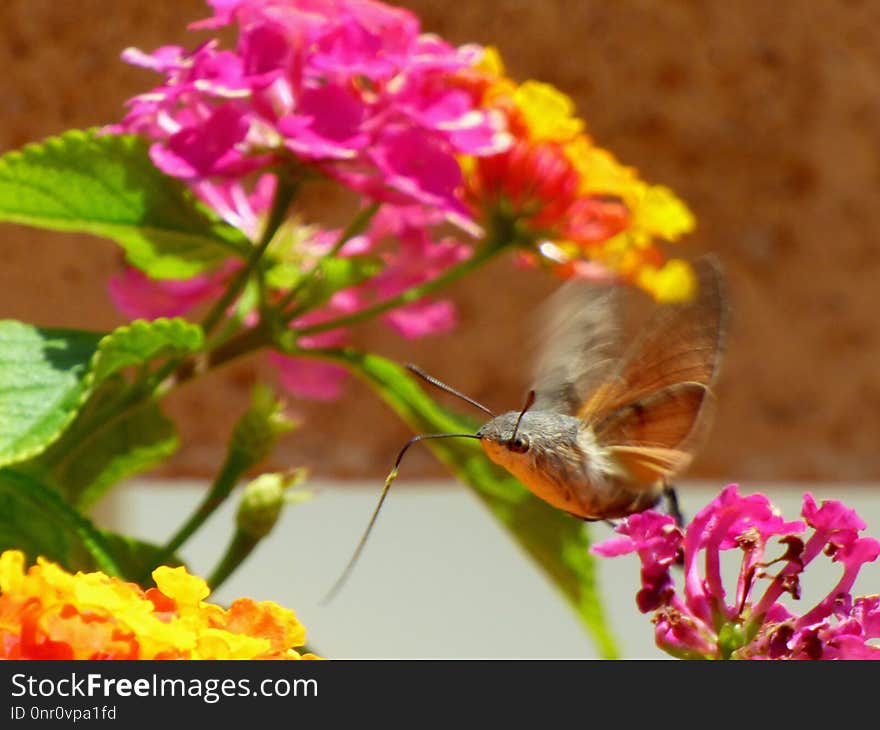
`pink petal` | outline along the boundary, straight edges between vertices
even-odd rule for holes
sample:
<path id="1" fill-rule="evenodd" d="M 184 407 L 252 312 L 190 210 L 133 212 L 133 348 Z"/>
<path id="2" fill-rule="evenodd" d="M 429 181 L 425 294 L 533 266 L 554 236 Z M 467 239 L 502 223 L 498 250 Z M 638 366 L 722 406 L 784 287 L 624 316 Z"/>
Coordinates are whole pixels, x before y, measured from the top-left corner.
<path id="1" fill-rule="evenodd" d="M 818 530 L 833 532 L 844 531 L 858 532 L 866 529 L 866 524 L 854 510 L 845 507 L 841 502 L 834 500 L 824 500 L 818 508 L 815 501 L 810 493 L 805 493 L 803 503 L 803 517 L 810 526 Z"/>
<path id="2" fill-rule="evenodd" d="M 264 214 L 267 210 L 274 194 L 275 184 L 275 177 L 267 174 L 259 176 L 252 190 L 247 190 L 239 179 L 226 179 L 200 180 L 191 184 L 197 196 L 224 220 L 244 233 L 252 241 L 257 240 L 262 231 Z"/>
<path id="3" fill-rule="evenodd" d="M 360 129 L 367 111 L 364 103 L 339 87 L 326 86 L 321 88 L 306 91 L 299 100 L 294 114 L 283 118 L 278 123 L 278 129 L 285 137 L 284 144 L 298 154 L 310 159 L 321 159 L 326 158 L 341 159 L 352 158 L 368 143 L 368 136 Z"/>
<path id="4" fill-rule="evenodd" d="M 439 138 L 417 129 L 406 128 L 386 130 L 369 153 L 382 174 L 387 185 L 422 203 L 439 206 L 445 211 L 467 215 L 467 211 L 457 196 L 462 180 L 461 168 L 452 151 Z"/>
<path id="5" fill-rule="evenodd" d="M 433 302 L 429 301 L 419 301 L 396 309 L 384 316 L 385 321 L 402 336 L 407 339 L 414 339 L 431 334 L 437 334 L 447 332 L 453 329 L 456 323 L 456 312 L 453 304 L 446 301 Z"/>
<path id="6" fill-rule="evenodd" d="M 826 647 L 823 658 L 829 659 L 852 660 L 880 660 L 880 647 L 868 644 L 863 637 L 851 635 L 844 635 L 833 638 Z"/>
<path id="7" fill-rule="evenodd" d="M 590 551 L 595 554 L 613 556 L 637 550 L 642 565 L 641 570 L 642 586 L 635 598 L 640 611 L 644 613 L 656 610 L 673 598 L 675 589 L 669 571 L 678 556 L 682 539 L 681 531 L 676 527 L 673 517 L 651 510 L 647 511 L 631 515 L 620 522 L 614 530 L 623 535 L 630 545 L 618 538 L 593 546 Z"/>
<path id="8" fill-rule="evenodd" d="M 262 77 L 266 74 L 278 71 L 283 72 L 289 68 L 294 52 L 289 40 L 285 35 L 282 28 L 274 24 L 268 23 L 254 26 L 243 29 L 239 38 L 238 49 L 244 64 L 245 73 L 251 77 Z"/>
<path id="9" fill-rule="evenodd" d="M 632 538 L 625 536 L 621 537 L 610 538 L 600 543 L 595 544 L 591 546 L 589 553 L 603 557 L 617 557 L 623 555 L 629 554 L 637 550 L 637 544 Z"/>
<path id="10" fill-rule="evenodd" d="M 866 636 L 870 638 L 880 638 L 880 595 L 872 595 L 857 597 L 853 603 L 852 614 L 863 626 Z"/>
<path id="11" fill-rule="evenodd" d="M 179 68 L 181 62 L 185 55 L 183 47 L 170 45 L 160 47 L 150 54 L 145 53 L 139 49 L 131 47 L 125 49 L 121 55 L 122 60 L 128 63 L 162 73 Z"/>
<path id="12" fill-rule="evenodd" d="M 128 267 L 120 274 L 111 278 L 108 283 L 108 290 L 111 298 L 118 309 L 125 315 L 133 319 L 155 319 L 161 317 L 171 317 L 184 315 L 202 303 L 220 295 L 224 290 L 230 271 L 238 267 L 237 262 L 232 269 L 228 265 L 213 274 L 203 274 L 184 280 L 156 280 L 148 277 L 137 269 Z"/>
<path id="13" fill-rule="evenodd" d="M 291 392 L 303 398 L 315 400 L 331 400 L 341 396 L 344 382 L 347 377 L 347 371 L 342 367 L 304 358 L 289 357 L 275 352 L 269 352 L 269 358 L 273 365 L 278 368 L 280 384 Z"/>
<path id="14" fill-rule="evenodd" d="M 151 160 L 165 173 L 180 178 L 192 178 L 220 173 L 226 168 L 234 168 L 241 160 L 241 155 L 235 149 L 235 145 L 245 139 L 249 125 L 242 112 L 231 105 L 225 104 L 215 109 L 209 118 L 199 125 L 187 127 L 170 136 L 166 144 L 156 143 L 150 149 Z"/>

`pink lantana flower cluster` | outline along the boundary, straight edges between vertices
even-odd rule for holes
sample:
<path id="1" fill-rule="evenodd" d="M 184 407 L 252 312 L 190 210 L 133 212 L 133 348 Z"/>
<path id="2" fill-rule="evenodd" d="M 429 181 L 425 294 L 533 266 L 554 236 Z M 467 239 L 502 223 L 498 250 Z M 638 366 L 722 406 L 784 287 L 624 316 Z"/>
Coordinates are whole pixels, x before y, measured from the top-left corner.
<path id="1" fill-rule="evenodd" d="M 118 129 L 153 139 L 151 158 L 164 173 L 187 180 L 233 178 L 287 161 L 291 156 L 373 199 L 400 204 L 422 203 L 466 224 L 471 218 L 456 192 L 463 182 L 457 156 L 495 154 L 511 144 L 501 112 L 480 108 L 478 96 L 454 80 L 455 74 L 474 65 L 485 52 L 478 46 L 454 47 L 434 35 L 421 33 L 419 19 L 409 11 L 368 0 L 209 0 L 215 15 L 191 26 L 196 29 L 215 29 L 237 24 L 238 36 L 235 50 L 223 50 L 215 38 L 190 51 L 169 45 L 149 54 L 129 48 L 123 59 L 164 74 L 166 83 L 129 101 L 130 109 Z"/>
<path id="2" fill-rule="evenodd" d="M 480 230 L 461 199 L 462 171 L 457 157 L 498 153 L 511 143 L 502 113 L 479 107 L 480 95 L 454 80 L 458 72 L 475 64 L 484 52 L 480 46 L 454 47 L 433 35 L 421 33 L 418 18 L 408 11 L 368 0 L 209 0 L 214 17 L 192 24 L 196 30 L 238 26 L 235 50 L 224 50 L 215 38 L 190 51 L 166 45 L 151 54 L 128 48 L 123 59 L 164 74 L 164 84 L 130 100 L 128 116 L 109 131 L 142 135 L 151 140 L 150 156 L 164 173 L 186 181 L 202 201 L 255 242 L 259 237 L 277 185 L 271 171 L 284 167 L 329 177 L 360 194 L 364 204 L 377 201 L 383 205 L 364 234 L 351 238 L 337 254 L 342 257 L 369 256 L 381 261 L 381 271 L 364 283 L 338 291 L 323 305 L 290 322 L 294 329 L 317 325 L 360 310 L 432 278 L 471 255 L 473 249 L 434 232 L 448 221 L 473 234 Z M 118 308 L 128 317 L 182 316 L 220 296 L 241 265 L 232 259 L 220 268 L 185 280 L 156 280 L 131 267 L 110 281 L 110 294 Z M 316 228 L 293 218 L 274 237 L 268 255 L 304 272 L 330 251 L 342 232 Z M 269 357 L 279 368 L 281 383 L 301 397 L 328 399 L 338 396 L 346 373 L 335 365 L 273 353 Z M 424 298 L 384 314 L 383 320 L 408 339 L 448 331 L 456 324 L 452 303 Z M 299 348 L 339 346 L 346 341 L 346 330 L 339 328 L 298 339 Z M 274 290 L 280 295 L 291 283 L 280 280 Z"/>
<path id="3" fill-rule="evenodd" d="M 867 527 L 857 514 L 836 500 L 823 501 L 818 507 L 810 493 L 803 496 L 802 521 L 787 522 L 763 494 L 740 496 L 735 485 L 730 485 L 681 531 L 670 516 L 651 510 L 628 517 L 615 528 L 620 536 L 594 546 L 591 551 L 606 558 L 636 552 L 641 560 L 641 588 L 636 598 L 640 611 L 654 614 L 656 644 L 674 657 L 698 659 L 879 659 L 880 647 L 870 642 L 880 637 L 880 595 L 852 597 L 851 592 L 860 568 L 880 556 L 880 540 L 858 534 Z M 800 615 L 793 612 L 780 601 L 785 597 L 792 601 L 800 598 L 802 574 L 821 553 L 842 566 L 843 573 L 824 599 Z M 736 549 L 743 553 L 734 592 L 729 597 L 722 580 L 722 552 Z M 673 569 L 683 560 L 683 585 L 679 590 L 673 578 Z"/>

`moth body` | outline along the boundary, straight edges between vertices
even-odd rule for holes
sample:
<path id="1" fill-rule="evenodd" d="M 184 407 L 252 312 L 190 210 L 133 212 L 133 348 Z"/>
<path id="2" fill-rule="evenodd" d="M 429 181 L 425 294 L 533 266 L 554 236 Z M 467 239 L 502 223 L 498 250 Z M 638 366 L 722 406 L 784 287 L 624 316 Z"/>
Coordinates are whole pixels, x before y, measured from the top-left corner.
<path id="1" fill-rule="evenodd" d="M 641 484 L 613 455 L 611 451 L 600 444 L 590 426 L 577 417 L 549 411 L 530 411 L 523 414 L 517 428 L 520 412 L 510 411 L 496 417 L 484 425 L 477 433 L 484 450 L 492 461 L 508 470 L 537 496 L 554 506 L 584 519 L 603 519 L 620 517 L 652 506 L 661 496 L 663 483 Z"/>

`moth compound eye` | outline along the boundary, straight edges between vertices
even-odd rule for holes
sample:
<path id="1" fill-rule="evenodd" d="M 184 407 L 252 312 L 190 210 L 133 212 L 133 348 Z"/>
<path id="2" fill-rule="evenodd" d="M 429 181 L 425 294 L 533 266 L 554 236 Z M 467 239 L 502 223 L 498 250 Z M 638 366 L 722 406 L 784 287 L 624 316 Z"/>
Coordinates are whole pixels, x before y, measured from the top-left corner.
<path id="1" fill-rule="evenodd" d="M 525 435 L 519 434 L 507 444 L 509 450 L 515 453 L 523 453 L 527 452 L 530 446 L 529 440 Z"/>

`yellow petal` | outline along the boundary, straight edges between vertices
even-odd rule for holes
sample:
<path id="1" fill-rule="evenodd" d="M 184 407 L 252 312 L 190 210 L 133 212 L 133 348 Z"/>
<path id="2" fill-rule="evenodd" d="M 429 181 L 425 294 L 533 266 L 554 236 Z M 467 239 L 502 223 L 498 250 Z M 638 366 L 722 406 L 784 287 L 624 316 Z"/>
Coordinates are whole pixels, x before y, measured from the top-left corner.
<path id="1" fill-rule="evenodd" d="M 0 593 L 6 593 L 18 591 L 24 580 L 24 573 L 25 557 L 22 551 L 15 550 L 6 550 L 0 556 Z"/>
<path id="2" fill-rule="evenodd" d="M 639 272 L 638 284 L 651 293 L 656 301 L 663 303 L 676 303 L 688 301 L 696 294 L 697 286 L 696 278 L 692 268 L 688 262 L 678 259 L 670 259 L 660 269 L 646 268 Z"/>
<path id="3" fill-rule="evenodd" d="M 593 194 L 615 195 L 621 197 L 631 208 L 641 196 L 646 185 L 638 177 L 637 170 L 620 164 L 611 153 L 594 145 L 586 135 L 579 135 L 565 146 L 566 155 L 581 177 L 581 193 Z"/>
<path id="4" fill-rule="evenodd" d="M 484 73 L 490 76 L 499 77 L 504 74 L 504 64 L 499 51 L 495 46 L 487 46 L 484 50 L 484 54 L 475 66 L 476 70 Z"/>
<path id="5" fill-rule="evenodd" d="M 179 608 L 183 606 L 196 606 L 209 595 L 210 590 L 206 582 L 199 577 L 190 575 L 184 567 L 171 568 L 167 566 L 162 566 L 154 570 L 152 575 L 158 589 L 166 596 L 175 600 Z"/>
<path id="6" fill-rule="evenodd" d="M 539 141 L 567 142 L 583 131 L 584 121 L 574 116 L 575 106 L 573 100 L 551 85 L 535 81 L 526 81 L 517 88 L 514 94 L 514 102 L 521 112 L 532 137 Z"/>
<path id="7" fill-rule="evenodd" d="M 689 209 L 670 189 L 663 186 L 652 186 L 646 190 L 639 204 L 635 210 L 635 225 L 652 234 L 673 242 L 684 234 L 692 231 L 695 227 L 695 218 Z"/>

